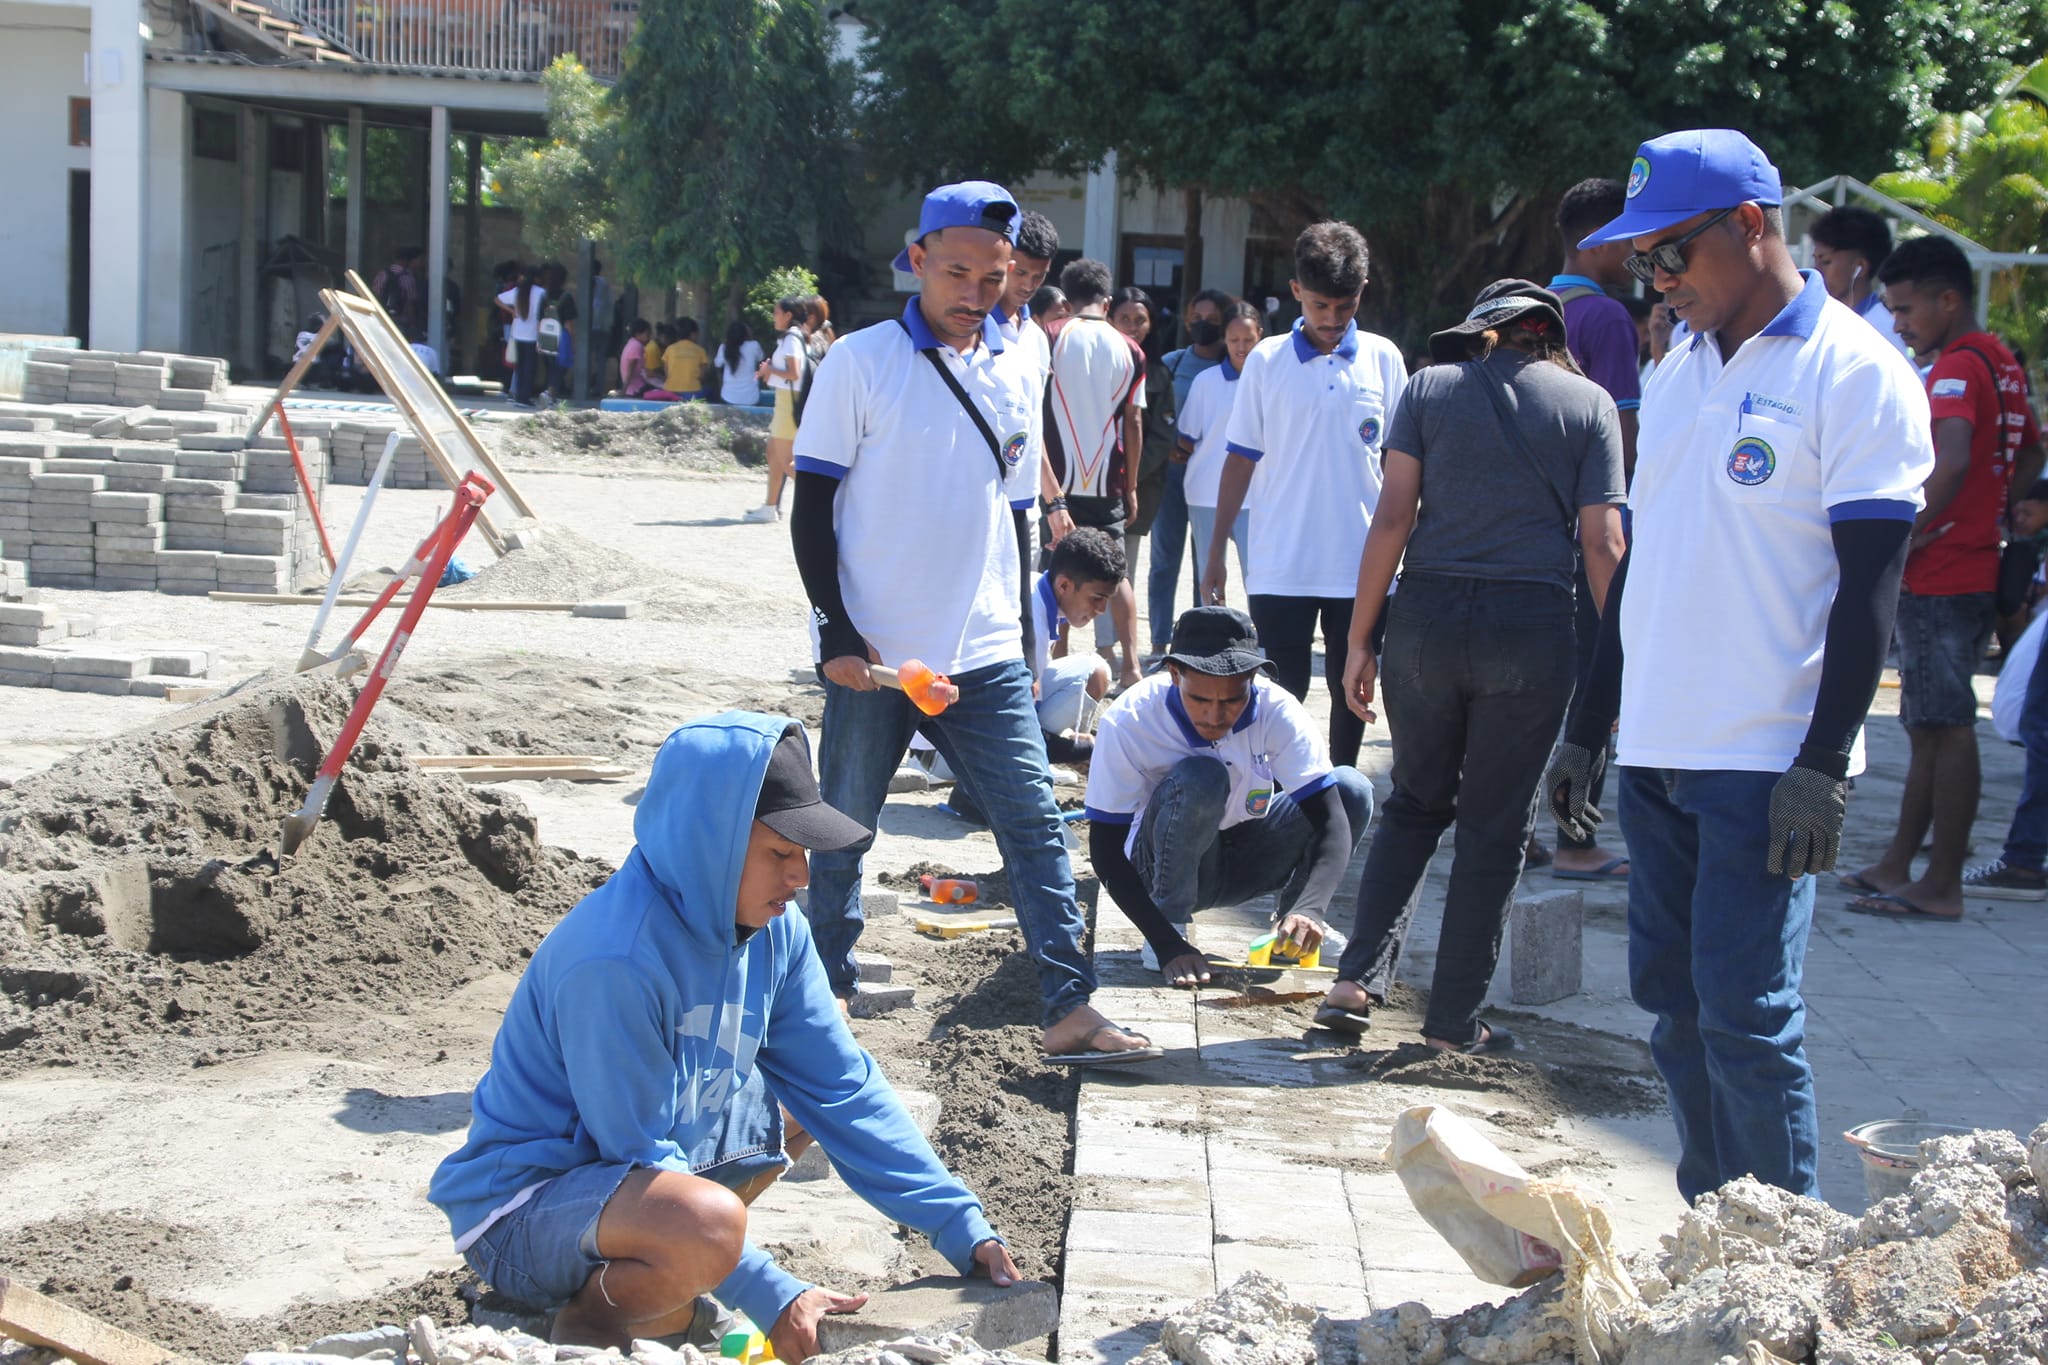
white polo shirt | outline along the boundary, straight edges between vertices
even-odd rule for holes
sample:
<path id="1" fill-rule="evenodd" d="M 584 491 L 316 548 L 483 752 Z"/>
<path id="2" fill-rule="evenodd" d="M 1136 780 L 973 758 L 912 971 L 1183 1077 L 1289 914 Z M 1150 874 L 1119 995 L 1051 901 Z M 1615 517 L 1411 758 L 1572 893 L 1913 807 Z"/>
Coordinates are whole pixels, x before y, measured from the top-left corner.
<path id="1" fill-rule="evenodd" d="M 1195 377 L 1176 423 L 1181 435 L 1193 443 L 1193 450 L 1185 465 L 1184 486 L 1187 505 L 1194 507 L 1215 508 L 1219 502 L 1221 474 L 1227 454 L 1226 443 L 1229 420 L 1239 386 L 1240 372 L 1226 359 Z M 1248 509 L 1253 505 L 1253 489 L 1248 491 L 1242 507 Z"/>
<path id="2" fill-rule="evenodd" d="M 1840 577 L 1830 529 L 1835 521 L 1870 518 L 1911 520 L 1923 504 L 1920 489 L 1933 464 L 1928 400 L 1911 366 L 1851 309 L 1828 298 L 1818 273 L 1806 270 L 1804 292 L 1725 361 L 1711 337 L 1699 334 L 1665 356 L 1644 395 L 1630 498 L 1634 526 L 1620 621 L 1624 663 L 1618 745 L 1622 765 L 1657 768 L 1781 772 L 1790 766 L 1810 724 L 1820 678 L 1826 626 Z M 1862 770 L 1860 733 L 1849 771 Z"/>
<path id="3" fill-rule="evenodd" d="M 1352 325 L 1334 351 L 1324 356 L 1304 337 L 1299 322 L 1291 333 L 1263 340 L 1247 358 L 1227 428 L 1227 450 L 1259 463 L 1255 484 L 1260 515 L 1252 519 L 1246 549 L 1247 593 L 1325 598 L 1353 597 L 1361 552 L 1382 483 L 1382 441 L 1406 382 L 1406 366 L 1393 342 Z"/>
<path id="4" fill-rule="evenodd" d="M 1005 346 L 994 320 L 985 320 L 981 343 L 965 355 L 937 342 L 912 296 L 902 322 L 879 323 L 841 338 L 820 364 L 795 447 L 796 468 L 840 481 L 834 504 L 840 584 L 851 623 L 890 666 L 915 657 L 940 672 L 957 674 L 1021 656 L 1019 557 L 1008 494 L 1027 446 L 1036 377 L 1024 352 Z M 953 393 L 919 350 L 937 350 L 998 438 L 1003 469 Z"/>
<path id="5" fill-rule="evenodd" d="M 1218 742 L 1204 739 L 1190 722 L 1170 674 L 1163 671 L 1146 678 L 1117 699 L 1099 719 L 1084 803 L 1089 821 L 1132 827 L 1125 846 L 1133 848 L 1151 792 L 1176 764 L 1191 756 L 1210 756 L 1226 766 L 1231 791 L 1219 829 L 1266 817 L 1275 794 L 1286 794 L 1298 804 L 1335 782 L 1322 731 L 1304 705 L 1263 674 L 1254 675 L 1252 697 L 1231 732 Z"/>
<path id="6" fill-rule="evenodd" d="M 1004 339 L 1006 347 L 1021 350 L 1031 362 L 1037 377 L 1027 446 L 1023 457 L 1016 465 L 1008 492 L 1012 507 L 1020 509 L 1035 509 L 1039 494 L 1039 474 L 1043 458 L 1043 398 L 1051 367 L 1050 347 L 1044 328 L 1032 318 L 1027 304 L 1014 319 L 1005 317 L 999 307 L 991 313 Z"/>
<path id="7" fill-rule="evenodd" d="M 1051 663 L 1051 646 L 1057 639 L 1059 628 L 1066 623 L 1059 605 L 1050 572 L 1042 572 L 1038 576 L 1031 598 L 1034 632 L 1030 662 L 1034 678 L 1045 678 Z"/>
<path id="8" fill-rule="evenodd" d="M 1912 357 L 1909 349 L 1896 331 L 1893 314 L 1874 290 L 1856 310 L 1882 337 L 1911 362 Z"/>

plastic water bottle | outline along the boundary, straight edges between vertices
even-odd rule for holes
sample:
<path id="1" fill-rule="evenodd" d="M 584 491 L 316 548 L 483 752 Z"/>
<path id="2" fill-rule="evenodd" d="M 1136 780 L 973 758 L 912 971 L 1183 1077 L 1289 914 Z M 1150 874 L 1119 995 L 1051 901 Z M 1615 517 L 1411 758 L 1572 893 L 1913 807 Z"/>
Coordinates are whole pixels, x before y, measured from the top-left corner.
<path id="1" fill-rule="evenodd" d="M 919 877 L 920 886 L 934 904 L 968 904 L 978 901 L 978 885 L 972 879 L 936 877 L 926 874 Z"/>

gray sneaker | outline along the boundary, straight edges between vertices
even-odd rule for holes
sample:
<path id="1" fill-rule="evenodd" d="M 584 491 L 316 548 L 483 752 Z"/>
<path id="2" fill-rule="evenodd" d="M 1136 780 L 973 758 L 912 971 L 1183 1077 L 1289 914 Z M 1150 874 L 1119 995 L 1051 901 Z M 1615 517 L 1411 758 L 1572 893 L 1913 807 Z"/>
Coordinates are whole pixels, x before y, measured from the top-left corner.
<path id="1" fill-rule="evenodd" d="M 1966 871 L 1962 880 L 1964 895 L 2013 901 L 2048 902 L 2048 873 L 2010 867 L 2001 859 Z"/>

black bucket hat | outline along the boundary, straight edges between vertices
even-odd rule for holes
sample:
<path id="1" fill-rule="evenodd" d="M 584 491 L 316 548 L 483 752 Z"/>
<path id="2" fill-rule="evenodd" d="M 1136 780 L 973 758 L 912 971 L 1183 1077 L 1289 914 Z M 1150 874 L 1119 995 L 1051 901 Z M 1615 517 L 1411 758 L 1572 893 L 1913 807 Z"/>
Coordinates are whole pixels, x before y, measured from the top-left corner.
<path id="1" fill-rule="evenodd" d="M 1164 660 L 1193 672 L 1212 676 L 1233 677 L 1256 671 L 1272 672 L 1272 665 L 1258 642 L 1255 626 L 1247 614 L 1227 606 L 1213 605 L 1190 609 L 1177 619 Z"/>
<path id="2" fill-rule="evenodd" d="M 1564 337 L 1565 327 L 1561 303 L 1556 294 L 1528 280 L 1512 278 L 1495 281 L 1481 290 L 1464 322 L 1432 334 L 1430 341 L 1432 360 L 1441 363 L 1454 363 L 1470 357 L 1470 338 L 1537 311 L 1554 325 L 1560 338 Z"/>

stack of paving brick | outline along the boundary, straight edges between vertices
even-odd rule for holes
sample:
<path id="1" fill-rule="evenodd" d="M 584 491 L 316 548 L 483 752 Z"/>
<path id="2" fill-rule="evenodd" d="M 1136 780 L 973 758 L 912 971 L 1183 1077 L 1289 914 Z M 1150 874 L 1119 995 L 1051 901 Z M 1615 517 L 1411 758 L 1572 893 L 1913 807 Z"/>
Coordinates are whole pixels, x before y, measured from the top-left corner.
<path id="1" fill-rule="evenodd" d="M 385 486 L 404 488 L 443 488 L 447 485 L 431 462 L 418 436 L 395 421 L 379 422 L 373 420 L 352 419 L 333 422 L 331 434 L 330 475 L 333 484 L 366 485 L 381 459 L 387 438 L 395 431 L 402 433 Z"/>
<path id="2" fill-rule="evenodd" d="M 227 362 L 212 358 L 178 356 L 159 352 L 120 353 L 111 351 L 44 349 L 31 352 L 24 367 L 23 400 L 27 403 L 75 403 L 114 404 L 125 407 L 153 406 L 170 411 L 199 412 L 228 388 Z"/>
<path id="3" fill-rule="evenodd" d="M 24 560 L 7 557 L 6 536 L 11 533 L 0 532 L 0 602 L 22 602 L 35 600 L 35 594 L 28 581 L 28 566 Z"/>
<path id="4" fill-rule="evenodd" d="M 90 500 L 94 553 L 93 574 L 95 587 L 116 590 L 156 591 L 159 582 L 155 556 L 164 546 L 163 496 L 149 492 L 107 491 L 93 494 Z"/>
<path id="5" fill-rule="evenodd" d="M 106 491 L 105 478 L 97 473 L 61 473 L 39 472 L 30 475 L 29 512 L 31 539 L 28 552 L 31 580 L 39 586 L 59 588 L 90 588 L 94 586 L 94 544 L 91 505 L 92 495 Z"/>

